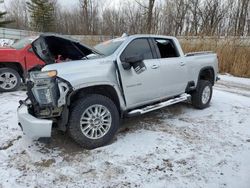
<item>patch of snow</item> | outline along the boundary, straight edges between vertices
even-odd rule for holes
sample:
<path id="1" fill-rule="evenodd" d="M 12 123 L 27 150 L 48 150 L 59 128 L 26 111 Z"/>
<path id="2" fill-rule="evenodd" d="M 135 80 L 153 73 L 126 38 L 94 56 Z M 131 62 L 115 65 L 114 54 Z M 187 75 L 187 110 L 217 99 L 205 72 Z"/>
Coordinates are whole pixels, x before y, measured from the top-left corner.
<path id="1" fill-rule="evenodd" d="M 215 88 L 221 90 L 226 91 L 232 93 L 239 94 L 245 96 L 250 97 L 250 79 L 246 78 L 242 78 L 236 77 L 229 75 L 219 75 L 220 80 L 216 83 Z"/>
<path id="2" fill-rule="evenodd" d="M 248 78 L 246 78 L 236 77 L 228 74 L 224 75 L 220 74 L 219 77 L 221 80 L 226 81 L 232 83 L 234 83 L 246 85 L 250 86 L 250 79 Z"/>
<path id="3" fill-rule="evenodd" d="M 0 39 L 0 46 L 2 47 L 7 46 L 11 46 L 14 42 L 14 40 L 8 39 Z"/>

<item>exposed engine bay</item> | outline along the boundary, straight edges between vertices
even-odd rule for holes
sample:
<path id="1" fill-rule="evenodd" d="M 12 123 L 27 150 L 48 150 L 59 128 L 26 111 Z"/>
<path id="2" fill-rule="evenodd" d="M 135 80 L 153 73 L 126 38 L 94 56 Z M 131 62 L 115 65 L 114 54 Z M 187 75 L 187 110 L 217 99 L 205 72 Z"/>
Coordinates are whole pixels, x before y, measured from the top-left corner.
<path id="1" fill-rule="evenodd" d="M 97 51 L 85 45 L 80 44 L 79 42 L 69 38 L 63 37 L 56 35 L 50 35 L 42 34 L 37 40 L 32 43 L 32 46 L 34 51 L 46 64 L 50 64 L 63 62 L 75 60 L 88 59 L 88 55 L 93 54 L 99 54 Z"/>

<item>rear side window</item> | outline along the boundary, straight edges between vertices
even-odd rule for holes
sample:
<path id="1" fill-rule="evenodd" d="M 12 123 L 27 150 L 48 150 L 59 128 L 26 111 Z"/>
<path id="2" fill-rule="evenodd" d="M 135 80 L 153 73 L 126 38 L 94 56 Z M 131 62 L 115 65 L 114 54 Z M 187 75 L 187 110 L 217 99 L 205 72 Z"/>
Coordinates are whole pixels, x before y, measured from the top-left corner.
<path id="1" fill-rule="evenodd" d="M 179 54 L 172 40 L 166 39 L 154 39 L 154 41 L 158 49 L 157 51 L 159 52 L 161 58 L 168 58 L 175 57 L 179 57 Z"/>
<path id="2" fill-rule="evenodd" d="M 152 52 L 147 39 L 135 39 L 126 47 L 122 54 L 120 58 L 123 63 L 125 60 L 125 58 L 133 57 L 135 56 L 142 55 L 143 57 L 143 59 L 153 59 L 153 57 Z"/>

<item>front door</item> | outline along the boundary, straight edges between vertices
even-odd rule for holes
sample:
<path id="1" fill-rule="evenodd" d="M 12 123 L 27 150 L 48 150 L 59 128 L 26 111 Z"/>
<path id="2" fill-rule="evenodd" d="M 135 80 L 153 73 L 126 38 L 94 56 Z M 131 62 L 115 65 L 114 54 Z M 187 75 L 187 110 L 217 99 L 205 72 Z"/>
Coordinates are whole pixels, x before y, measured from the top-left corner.
<path id="1" fill-rule="evenodd" d="M 130 108 L 144 104 L 157 99 L 161 96 L 161 81 L 159 76 L 161 68 L 161 63 L 159 59 L 154 59 L 153 56 L 152 51 L 150 47 L 148 39 L 144 38 L 140 38 L 138 39 L 132 40 L 124 50 L 121 55 L 118 59 L 118 64 L 120 71 L 123 87 L 128 108 Z M 124 62 L 126 58 L 135 56 L 142 55 L 143 61 L 146 67 L 146 70 L 138 74 L 133 68 L 126 70 L 122 67 L 122 62 Z"/>

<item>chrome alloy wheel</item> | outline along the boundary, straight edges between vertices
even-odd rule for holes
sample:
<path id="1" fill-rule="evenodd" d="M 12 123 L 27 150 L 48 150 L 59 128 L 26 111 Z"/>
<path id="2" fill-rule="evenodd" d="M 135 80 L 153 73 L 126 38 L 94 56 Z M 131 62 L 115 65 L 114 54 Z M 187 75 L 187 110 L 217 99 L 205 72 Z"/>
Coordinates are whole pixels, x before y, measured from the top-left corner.
<path id="1" fill-rule="evenodd" d="M 211 93 L 211 90 L 209 86 L 206 86 L 203 91 L 202 94 L 202 103 L 205 104 L 209 101 Z"/>
<path id="2" fill-rule="evenodd" d="M 99 105 L 95 104 L 97 105 L 93 105 L 87 108 L 83 113 L 80 120 L 80 127 L 83 134 L 87 137 L 91 139 L 97 139 L 101 138 L 105 135 L 106 135 L 109 130 L 111 126 L 112 121 L 112 117 L 110 112 L 105 106 L 98 104 Z"/>
<path id="3" fill-rule="evenodd" d="M 2 89 L 9 90 L 13 89 L 17 84 L 18 82 L 17 78 L 13 73 L 9 72 L 5 72 L 1 74 L 0 77 L 0 86 Z"/>

